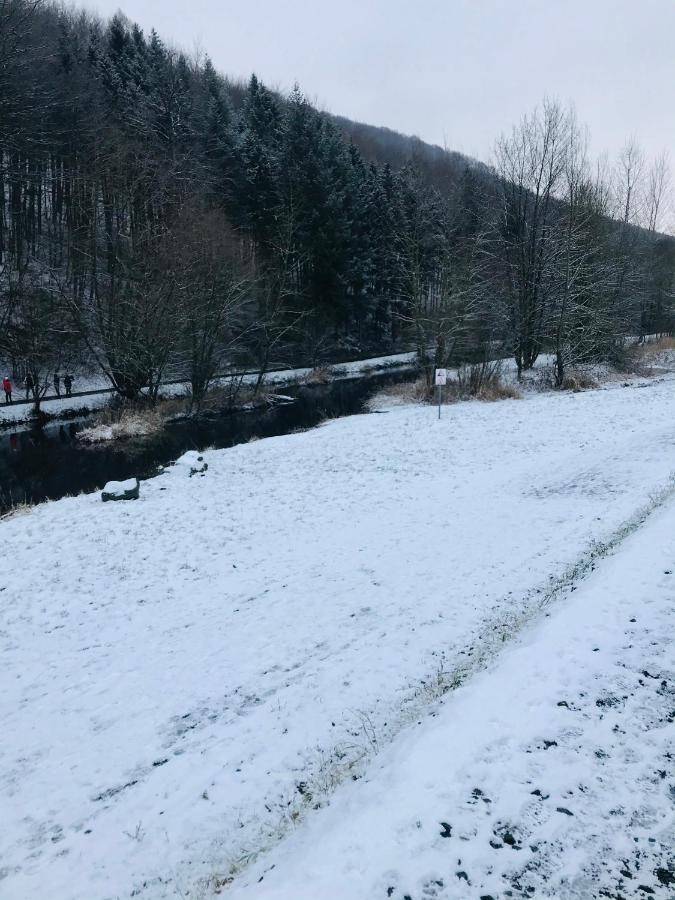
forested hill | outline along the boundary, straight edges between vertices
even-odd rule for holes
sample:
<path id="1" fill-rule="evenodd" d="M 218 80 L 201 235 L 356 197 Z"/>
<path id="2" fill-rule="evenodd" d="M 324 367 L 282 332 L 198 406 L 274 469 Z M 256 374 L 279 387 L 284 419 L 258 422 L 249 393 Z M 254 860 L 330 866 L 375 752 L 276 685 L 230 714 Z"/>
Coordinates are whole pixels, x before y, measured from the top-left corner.
<path id="1" fill-rule="evenodd" d="M 372 125 L 351 120 L 343 116 L 331 115 L 331 119 L 339 128 L 345 139 L 353 142 L 367 161 L 380 165 L 388 164 L 394 168 L 399 169 L 411 164 L 421 171 L 428 182 L 443 192 L 452 191 L 461 180 L 468 169 L 477 174 L 483 174 L 489 178 L 489 168 L 483 163 L 457 152 L 424 142 L 419 137 L 406 135 L 386 127 Z"/>
<path id="2" fill-rule="evenodd" d="M 281 98 L 253 76 L 245 87 L 225 79 L 207 59 L 197 62 L 118 15 L 108 23 L 37 0 L 0 0 L 0 354 L 41 385 L 49 372 L 85 357 L 96 362 L 122 394 L 133 398 L 144 385 L 153 393 L 168 365 L 186 372 L 198 397 L 223 361 L 245 360 L 264 369 L 273 361 L 319 361 L 350 353 L 389 350 L 414 341 L 422 354 L 433 344 L 438 365 L 467 347 L 491 347 L 498 340 L 513 350 L 520 369 L 555 339 L 561 368 L 570 354 L 604 352 L 626 333 L 671 328 L 673 247 L 658 235 L 656 215 L 645 232 L 638 228 L 635 176 L 606 185 L 567 165 L 562 156 L 578 137 L 571 116 L 553 105 L 526 123 L 489 178 L 483 165 L 395 133 L 329 116 L 313 108 L 299 89 Z M 564 281 L 571 260 L 575 264 L 576 282 Z M 549 179 L 533 178 L 539 166 Z"/>
<path id="3" fill-rule="evenodd" d="M 452 188 L 463 175 L 468 167 L 489 177 L 489 167 L 482 162 L 457 152 L 424 141 L 417 136 L 406 135 L 386 126 L 378 126 L 351 119 L 343 115 L 320 111 L 337 128 L 345 141 L 354 144 L 365 161 L 380 166 L 388 165 L 397 171 L 407 165 L 412 165 L 424 172 L 426 178 L 442 190 Z M 223 76 L 222 85 L 235 116 L 243 114 L 250 85 Z M 272 92 L 277 102 L 283 107 L 286 98 L 278 92 Z"/>

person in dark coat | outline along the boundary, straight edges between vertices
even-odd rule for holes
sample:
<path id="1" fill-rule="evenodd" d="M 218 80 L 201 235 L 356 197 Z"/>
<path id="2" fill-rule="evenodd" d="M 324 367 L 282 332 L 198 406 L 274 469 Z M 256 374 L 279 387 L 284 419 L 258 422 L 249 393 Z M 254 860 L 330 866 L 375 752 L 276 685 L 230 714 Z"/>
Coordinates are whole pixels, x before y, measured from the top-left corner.
<path id="1" fill-rule="evenodd" d="M 9 376 L 6 376 L 3 380 L 2 385 L 5 395 L 5 404 L 12 404 L 12 385 Z"/>
<path id="2" fill-rule="evenodd" d="M 64 385 L 65 389 L 65 396 L 70 398 L 72 387 L 73 381 L 72 377 L 68 374 L 66 374 L 63 380 Z"/>
<path id="3" fill-rule="evenodd" d="M 26 394 L 26 400 L 28 401 L 30 397 L 30 394 L 34 386 L 34 380 L 32 375 L 29 371 L 25 376 L 24 383 Z"/>
<path id="4" fill-rule="evenodd" d="M 54 373 L 53 378 L 53 383 L 56 396 L 60 398 L 60 377 L 58 373 Z"/>

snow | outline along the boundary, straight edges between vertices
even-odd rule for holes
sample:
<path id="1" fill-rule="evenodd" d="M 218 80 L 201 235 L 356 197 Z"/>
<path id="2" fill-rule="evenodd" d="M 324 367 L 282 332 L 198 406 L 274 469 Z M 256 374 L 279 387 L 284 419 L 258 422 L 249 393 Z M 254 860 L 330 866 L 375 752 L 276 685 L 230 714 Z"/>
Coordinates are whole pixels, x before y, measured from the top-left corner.
<path id="1" fill-rule="evenodd" d="M 243 870 L 229 889 L 235 897 L 321 897 L 359 897 L 386 884 L 419 900 L 421 885 L 435 871 L 446 886 L 450 846 L 474 885 L 500 880 L 483 839 L 496 817 L 520 829 L 544 827 L 549 841 L 564 827 L 574 851 L 564 864 L 572 871 L 607 809 L 585 754 L 574 751 L 576 733 L 585 729 L 606 752 L 630 755 L 631 745 L 611 747 L 606 727 L 615 723 L 646 746 L 610 780 L 630 779 L 620 795 L 627 810 L 642 789 L 648 814 L 631 825 L 641 842 L 666 827 L 657 789 L 638 780 L 662 751 L 659 733 L 639 728 L 661 709 L 654 678 L 632 697 L 618 680 L 616 659 L 627 659 L 626 680 L 638 664 L 653 674 L 667 670 L 669 612 L 640 560 L 655 561 L 663 572 L 673 530 L 667 507 L 635 539 L 623 570 L 603 589 L 602 575 L 621 555 L 602 561 L 587 586 L 553 603 L 551 619 L 527 632 L 522 651 L 500 640 L 535 617 L 541 600 L 581 570 L 597 541 L 609 543 L 650 499 L 670 491 L 675 437 L 675 379 L 669 377 L 627 389 L 527 396 L 526 400 L 447 406 L 439 422 L 432 407 L 410 407 L 332 421 L 312 431 L 204 453 L 209 469 L 206 478 L 172 478 L 169 472 L 145 483 L 137 502 L 101 504 L 98 494 L 52 502 L 0 523 L 0 649 L 3 661 L 0 760 L 0 895 L 9 900 L 59 900 L 208 896 L 237 869 Z M 553 811 L 543 825 L 520 803 L 528 776 L 552 798 L 533 808 Z M 436 708 L 443 672 L 466 671 L 466 684 Z M 595 698 L 619 692 L 630 697 L 597 720 Z M 470 664 L 496 651 L 504 668 L 482 674 Z M 463 808 L 468 787 L 483 789 L 492 802 Z M 630 607 L 641 628 L 621 637 Z M 579 709 L 549 708 L 553 691 Z M 436 836 L 441 820 L 453 826 L 453 838 Z M 531 851 L 499 850 L 522 864 Z M 612 597 L 625 584 L 625 594 L 612 613 Z M 337 882 L 325 887 L 324 864 Z M 551 872 L 562 863 L 551 849 Z M 587 642 L 602 649 L 589 657 Z"/>
<path id="2" fill-rule="evenodd" d="M 108 392 L 94 395 L 76 396 L 52 400 L 48 399 L 41 400 L 41 409 L 52 415 L 76 414 L 84 409 L 104 406 L 109 400 L 112 395 Z M 18 403 L 14 402 L 10 405 L 1 404 L 0 409 L 0 424 L 21 423 L 30 419 L 33 409 L 33 403 Z"/>
<path id="3" fill-rule="evenodd" d="M 204 459 L 204 455 L 196 451 L 187 451 L 175 461 L 174 466 L 181 470 L 186 471 L 191 475 L 206 471 L 208 467 L 208 463 Z"/>
<path id="4" fill-rule="evenodd" d="M 369 900 L 380 897 L 446 898 L 524 896 L 565 898 L 673 896 L 675 881 L 675 651 L 671 638 L 675 624 L 675 506 L 672 502 L 579 590 L 528 631 L 485 672 L 451 694 L 418 729 L 410 729 L 380 756 L 365 780 L 341 790 L 327 809 L 318 814 L 230 892 L 231 900 L 314 900 Z"/>
<path id="5" fill-rule="evenodd" d="M 178 465 L 191 467 L 203 463 L 203 454 L 197 451 L 187 451 L 175 461 L 175 465 Z"/>

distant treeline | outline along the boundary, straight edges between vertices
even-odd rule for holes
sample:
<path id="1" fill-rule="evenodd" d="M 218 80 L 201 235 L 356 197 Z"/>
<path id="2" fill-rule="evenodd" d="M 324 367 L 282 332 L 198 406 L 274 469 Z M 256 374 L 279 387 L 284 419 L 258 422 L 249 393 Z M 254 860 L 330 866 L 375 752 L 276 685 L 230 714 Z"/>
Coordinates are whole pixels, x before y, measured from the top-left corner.
<path id="1" fill-rule="evenodd" d="M 36 403 L 53 370 L 86 358 L 96 362 L 123 396 L 134 397 L 146 386 L 153 397 L 168 368 L 188 375 L 198 403 L 217 369 L 228 361 L 267 367 L 273 362 L 320 362 L 352 353 L 377 352 L 415 345 L 427 367 L 501 344 L 514 354 L 520 369 L 530 367 L 543 347 L 555 350 L 561 371 L 578 357 L 617 352 L 625 335 L 672 330 L 674 242 L 658 232 L 669 180 L 664 159 L 648 168 L 632 145 L 605 173 L 586 161 L 582 135 L 572 115 L 549 103 L 499 143 L 494 169 L 393 132 L 332 117 L 313 108 L 298 88 L 285 98 L 267 89 L 254 75 L 246 87 L 224 79 L 207 59 L 193 60 L 117 15 L 109 23 L 36 0 L 0 0 L 0 354 L 33 375 Z"/>

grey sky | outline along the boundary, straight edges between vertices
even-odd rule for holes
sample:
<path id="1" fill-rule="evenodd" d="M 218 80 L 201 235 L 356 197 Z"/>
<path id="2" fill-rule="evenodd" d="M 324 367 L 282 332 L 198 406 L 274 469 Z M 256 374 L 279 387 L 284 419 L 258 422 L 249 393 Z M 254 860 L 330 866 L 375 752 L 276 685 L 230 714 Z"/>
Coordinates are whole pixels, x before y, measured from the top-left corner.
<path id="1" fill-rule="evenodd" d="M 496 136 L 547 95 L 575 105 L 580 119 L 590 127 L 593 150 L 615 153 L 632 133 L 650 155 L 667 148 L 675 157 L 675 0 L 405 0 L 144 0 L 85 0 L 87 7 L 108 16 L 120 8 L 147 31 L 153 26 L 167 40 L 192 52 L 196 47 L 209 54 L 219 71 L 245 79 L 255 70 L 269 85 L 288 90 L 296 79 L 306 94 L 323 108 L 355 119 L 391 127 L 487 160 Z"/>

